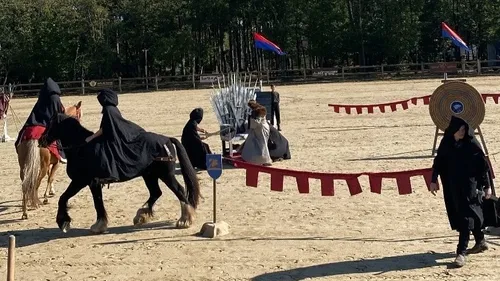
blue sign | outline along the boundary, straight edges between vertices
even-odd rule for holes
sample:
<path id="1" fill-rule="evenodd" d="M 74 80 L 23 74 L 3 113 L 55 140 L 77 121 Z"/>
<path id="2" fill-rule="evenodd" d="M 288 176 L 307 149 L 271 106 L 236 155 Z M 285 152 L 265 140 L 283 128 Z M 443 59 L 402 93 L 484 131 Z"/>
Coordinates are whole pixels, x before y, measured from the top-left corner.
<path id="1" fill-rule="evenodd" d="M 210 176 L 214 179 L 218 179 L 221 176 L 222 172 L 222 155 L 220 154 L 207 154 L 206 157 L 206 161 L 207 171 Z"/>
<path id="2" fill-rule="evenodd" d="M 458 101 L 454 101 L 450 104 L 450 108 L 453 113 L 458 114 L 462 113 L 464 110 L 464 106 L 462 102 Z"/>

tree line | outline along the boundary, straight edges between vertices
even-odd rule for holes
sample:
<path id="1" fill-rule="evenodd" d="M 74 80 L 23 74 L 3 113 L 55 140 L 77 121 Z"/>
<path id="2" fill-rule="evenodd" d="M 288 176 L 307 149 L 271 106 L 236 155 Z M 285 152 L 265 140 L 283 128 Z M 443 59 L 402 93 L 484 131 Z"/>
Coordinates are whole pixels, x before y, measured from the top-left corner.
<path id="1" fill-rule="evenodd" d="M 441 38 L 441 21 L 445 22 L 460 35 L 469 46 L 474 46 L 470 58 L 486 59 L 488 43 L 497 41 L 500 37 L 500 0 L 243 0 L 0 0 L 0 82 L 38 82 L 49 76 L 57 80 L 101 79 L 115 77 L 136 77 L 145 75 L 146 64 L 149 75 L 183 75 L 218 72 L 267 70 L 273 69 L 331 67 L 342 65 L 359 65 L 390 64 L 461 59 L 460 49 L 452 45 L 450 40 Z M 259 32 L 282 48 L 287 54 L 283 56 L 254 48 L 252 32 Z"/>

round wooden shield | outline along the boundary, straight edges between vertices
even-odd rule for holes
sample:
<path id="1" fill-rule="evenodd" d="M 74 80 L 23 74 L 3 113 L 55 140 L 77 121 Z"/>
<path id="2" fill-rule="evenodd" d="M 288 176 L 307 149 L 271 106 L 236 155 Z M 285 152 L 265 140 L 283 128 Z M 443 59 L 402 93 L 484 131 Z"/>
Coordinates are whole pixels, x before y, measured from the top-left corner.
<path id="1" fill-rule="evenodd" d="M 448 126 L 452 115 L 464 119 L 472 129 L 476 129 L 483 121 L 485 116 L 485 105 L 481 95 L 475 88 L 465 82 L 457 81 L 449 81 L 438 87 L 433 93 L 430 98 L 429 109 L 430 115 L 434 123 L 440 130 L 444 131 Z"/>

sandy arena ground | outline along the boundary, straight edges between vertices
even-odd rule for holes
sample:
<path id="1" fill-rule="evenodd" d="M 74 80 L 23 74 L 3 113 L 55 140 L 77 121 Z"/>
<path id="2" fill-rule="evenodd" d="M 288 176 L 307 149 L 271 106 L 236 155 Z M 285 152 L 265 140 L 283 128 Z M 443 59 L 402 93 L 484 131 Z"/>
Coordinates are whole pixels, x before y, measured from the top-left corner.
<path id="1" fill-rule="evenodd" d="M 131 222 L 138 208 L 147 200 L 148 192 L 141 178 L 104 189 L 105 204 L 110 218 L 109 233 L 97 236 L 89 234 L 89 227 L 94 223 L 95 213 L 89 189 L 85 189 L 70 201 L 73 228 L 66 234 L 61 233 L 55 222 L 57 199 L 70 182 L 63 169 L 59 170 L 56 182 L 57 196 L 50 199 L 50 204 L 30 212 L 28 221 L 21 221 L 19 168 L 13 142 L 0 143 L 0 244 L 3 249 L 0 255 L 0 278 L 4 278 L 6 270 L 6 247 L 9 233 L 17 235 L 16 280 L 256 280 L 500 280 L 500 241 L 498 237 L 488 236 L 492 250 L 469 258 L 463 269 L 451 269 L 446 266 L 453 261 L 458 234 L 450 230 L 441 193 L 435 197 L 428 193 L 423 178 L 412 179 L 414 194 L 399 196 L 392 180 L 384 181 L 382 195 L 370 194 L 367 177 L 361 177 L 363 194 L 351 197 L 344 182 L 336 182 L 336 196 L 320 197 L 319 182 L 311 180 L 311 194 L 298 194 L 294 178 L 285 178 L 285 192 L 270 192 L 268 176 L 261 176 L 258 188 L 245 187 L 245 170 L 225 170 L 218 184 L 218 218 L 231 224 L 230 235 L 213 240 L 194 237 L 204 223 L 212 220 L 212 181 L 205 172 L 199 175 L 204 199 L 199 207 L 194 225 L 189 229 L 177 230 L 171 225 L 180 215 L 179 203 L 171 192 L 162 184 L 164 192 L 156 206 L 156 220 L 148 226 L 134 228 Z M 430 155 L 435 128 L 428 113 L 428 107 L 420 104 L 394 113 L 353 115 L 335 114 L 327 103 L 362 104 L 389 102 L 429 94 L 440 85 L 440 79 L 416 81 L 327 84 L 278 87 L 282 100 L 283 133 L 291 142 L 292 158 L 275 166 L 306 170 L 339 172 L 396 171 L 429 167 L 433 161 Z M 179 137 L 191 110 L 199 105 L 205 109 L 205 117 L 201 125 L 209 131 L 218 130 L 216 118 L 210 106 L 208 90 L 121 94 L 119 107 L 125 117 L 151 131 Z M 486 106 L 487 114 L 482 127 L 491 155 L 500 152 L 500 106 L 489 100 Z M 95 96 L 66 96 L 61 99 L 66 106 L 82 99 L 84 108 L 83 125 L 92 130 L 97 130 L 101 118 L 99 105 Z M 498 77 L 468 79 L 469 83 L 482 92 L 500 92 Z M 14 99 L 12 106 L 23 123 L 36 99 Z M 208 141 L 215 153 L 221 151 L 220 138 L 212 137 Z M 11 137 L 18 136 L 16 127 L 9 114 L 9 132 Z M 496 173 L 500 175 L 500 164 L 493 157 L 492 162 Z M 39 193 L 43 197 L 46 178 Z"/>

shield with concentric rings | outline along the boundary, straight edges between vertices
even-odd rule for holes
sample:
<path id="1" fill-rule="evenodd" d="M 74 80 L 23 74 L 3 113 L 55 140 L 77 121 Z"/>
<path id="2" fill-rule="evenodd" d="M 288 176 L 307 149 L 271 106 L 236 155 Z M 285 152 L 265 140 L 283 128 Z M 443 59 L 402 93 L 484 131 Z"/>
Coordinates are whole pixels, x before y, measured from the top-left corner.
<path id="1" fill-rule="evenodd" d="M 459 117 L 467 121 L 471 128 L 475 129 L 483 122 L 485 115 L 485 104 L 480 93 L 473 87 L 465 82 L 457 81 L 447 81 L 436 89 L 430 97 L 429 110 L 431 118 L 434 123 L 439 129 L 443 131 L 447 128 L 452 116 Z"/>

